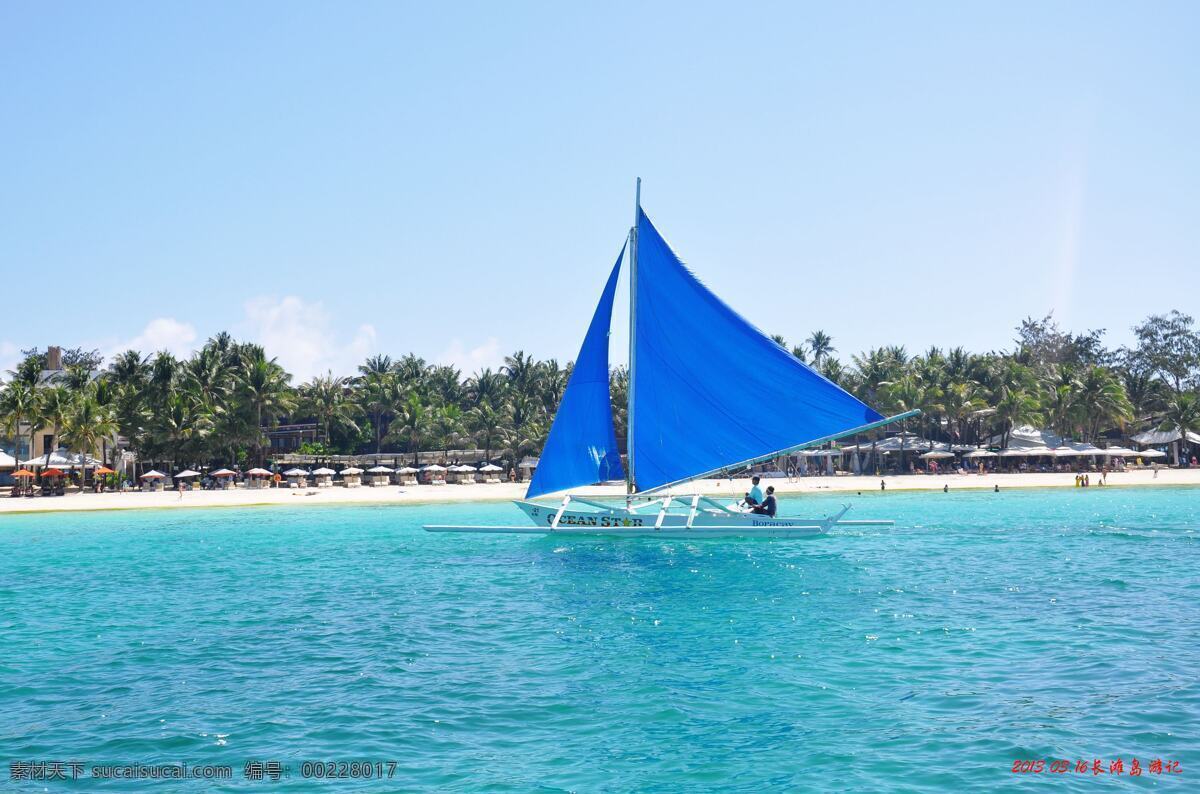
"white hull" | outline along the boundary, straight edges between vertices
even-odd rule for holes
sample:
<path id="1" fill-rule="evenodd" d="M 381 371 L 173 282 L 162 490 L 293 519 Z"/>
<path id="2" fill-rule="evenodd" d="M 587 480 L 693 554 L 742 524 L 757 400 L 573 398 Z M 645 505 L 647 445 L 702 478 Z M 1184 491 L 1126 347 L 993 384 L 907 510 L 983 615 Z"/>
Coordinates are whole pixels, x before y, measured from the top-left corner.
<path id="1" fill-rule="evenodd" d="M 772 517 L 740 511 L 712 500 L 689 496 L 656 500 L 629 508 L 622 504 L 608 504 L 577 499 L 576 503 L 583 502 L 584 508 L 573 507 L 569 497 L 560 505 L 550 505 L 529 501 L 514 502 L 531 521 L 529 526 L 469 526 L 429 525 L 424 528 L 431 532 L 464 532 L 468 533 L 622 537 L 652 537 L 668 539 L 692 539 L 733 537 L 756 538 L 817 538 L 839 525 L 889 525 L 891 521 L 840 521 L 848 507 L 829 517 L 807 518 L 784 516 Z"/>

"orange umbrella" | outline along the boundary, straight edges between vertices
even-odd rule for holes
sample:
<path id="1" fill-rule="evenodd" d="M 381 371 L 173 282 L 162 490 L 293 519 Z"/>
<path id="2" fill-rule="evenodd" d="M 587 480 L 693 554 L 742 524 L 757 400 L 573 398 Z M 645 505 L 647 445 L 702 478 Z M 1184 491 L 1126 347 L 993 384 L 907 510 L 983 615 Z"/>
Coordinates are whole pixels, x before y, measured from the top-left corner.
<path id="1" fill-rule="evenodd" d="M 93 472 L 96 475 L 104 475 L 115 474 L 115 471 L 107 467 L 102 466 Z"/>
<path id="2" fill-rule="evenodd" d="M 32 477 L 36 476 L 33 472 L 23 469 L 13 472 L 13 477 Z"/>
<path id="3" fill-rule="evenodd" d="M 60 469 L 51 468 L 46 470 L 42 474 L 43 477 L 60 477 L 64 475 L 64 474 Z"/>

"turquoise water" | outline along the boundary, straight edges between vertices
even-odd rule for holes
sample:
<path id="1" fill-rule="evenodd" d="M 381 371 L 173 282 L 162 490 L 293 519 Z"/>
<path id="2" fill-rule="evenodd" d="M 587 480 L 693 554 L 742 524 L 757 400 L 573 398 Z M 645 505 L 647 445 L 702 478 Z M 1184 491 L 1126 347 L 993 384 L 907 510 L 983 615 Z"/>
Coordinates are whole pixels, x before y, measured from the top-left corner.
<path id="1" fill-rule="evenodd" d="M 390 784 L 343 781 L 337 788 L 545 790 L 862 790 L 956 791 L 1012 784 L 1017 759 L 1179 760 L 1183 774 L 1142 777 L 1142 782 L 1194 789 L 1200 765 L 1200 605 L 1200 489 L 1093 489 L 873 495 L 855 498 L 857 518 L 895 517 L 895 528 L 865 528 L 814 541 L 617 541 L 425 534 L 422 522 L 512 522 L 519 517 L 510 505 L 240 509 L 0 516 L 0 759 L 231 764 L 235 777 L 224 789 L 308 790 L 298 765 L 305 760 L 396 761 Z M 248 759 L 292 764 L 291 778 L 271 785 L 242 778 Z M 83 783 L 108 790 L 212 790 L 214 783 Z M 1118 781 L 1073 773 L 1050 776 L 1057 790 L 1092 790 Z M 841 500 L 822 496 L 803 499 L 822 513 Z"/>

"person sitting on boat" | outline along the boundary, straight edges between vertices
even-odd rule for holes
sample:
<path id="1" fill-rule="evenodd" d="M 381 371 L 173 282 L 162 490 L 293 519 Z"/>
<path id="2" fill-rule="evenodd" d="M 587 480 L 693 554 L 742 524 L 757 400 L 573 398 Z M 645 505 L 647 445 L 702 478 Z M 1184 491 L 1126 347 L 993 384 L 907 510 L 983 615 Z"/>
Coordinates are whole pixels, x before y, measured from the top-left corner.
<path id="1" fill-rule="evenodd" d="M 752 487 L 749 492 L 745 494 L 744 499 L 746 505 L 753 507 L 762 504 L 763 500 L 763 493 L 760 487 L 760 477 L 756 475 L 752 477 Z"/>
<path id="2" fill-rule="evenodd" d="M 761 505 L 757 505 L 753 507 L 752 512 L 756 514 L 766 515 L 770 517 L 775 517 L 777 510 L 777 501 L 774 495 L 774 486 L 768 486 L 765 499 Z"/>

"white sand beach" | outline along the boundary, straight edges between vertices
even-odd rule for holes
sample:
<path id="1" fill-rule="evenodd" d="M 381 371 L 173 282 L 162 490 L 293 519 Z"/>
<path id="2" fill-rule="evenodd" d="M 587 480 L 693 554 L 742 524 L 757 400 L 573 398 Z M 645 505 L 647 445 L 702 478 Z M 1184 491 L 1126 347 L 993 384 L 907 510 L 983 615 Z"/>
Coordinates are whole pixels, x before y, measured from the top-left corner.
<path id="1" fill-rule="evenodd" d="M 156 509 L 282 505 L 294 507 L 304 505 L 449 503 L 479 501 L 504 501 L 523 498 L 527 485 L 520 483 L 466 485 L 300 489 L 283 488 L 186 491 L 181 499 L 177 492 L 79 493 L 60 497 L 0 498 L 0 513 L 91 510 Z M 1075 487 L 1073 473 L 1018 473 L 978 475 L 907 475 L 882 478 L 889 491 L 933 491 L 969 489 L 1064 487 Z M 780 478 L 766 480 L 780 495 L 831 492 L 879 492 L 881 478 L 870 476 L 807 477 L 793 482 Z M 1200 486 L 1200 469 L 1163 469 L 1156 474 L 1148 469 L 1109 473 L 1107 487 L 1168 486 Z M 715 496 L 743 494 L 750 487 L 747 479 L 701 480 L 680 489 L 679 493 L 701 493 Z M 600 486 L 586 489 L 588 495 L 618 497 L 625 493 L 620 486 Z M 1091 474 L 1092 487 L 1098 487 L 1099 474 Z M 790 507 L 784 500 L 783 513 Z"/>

